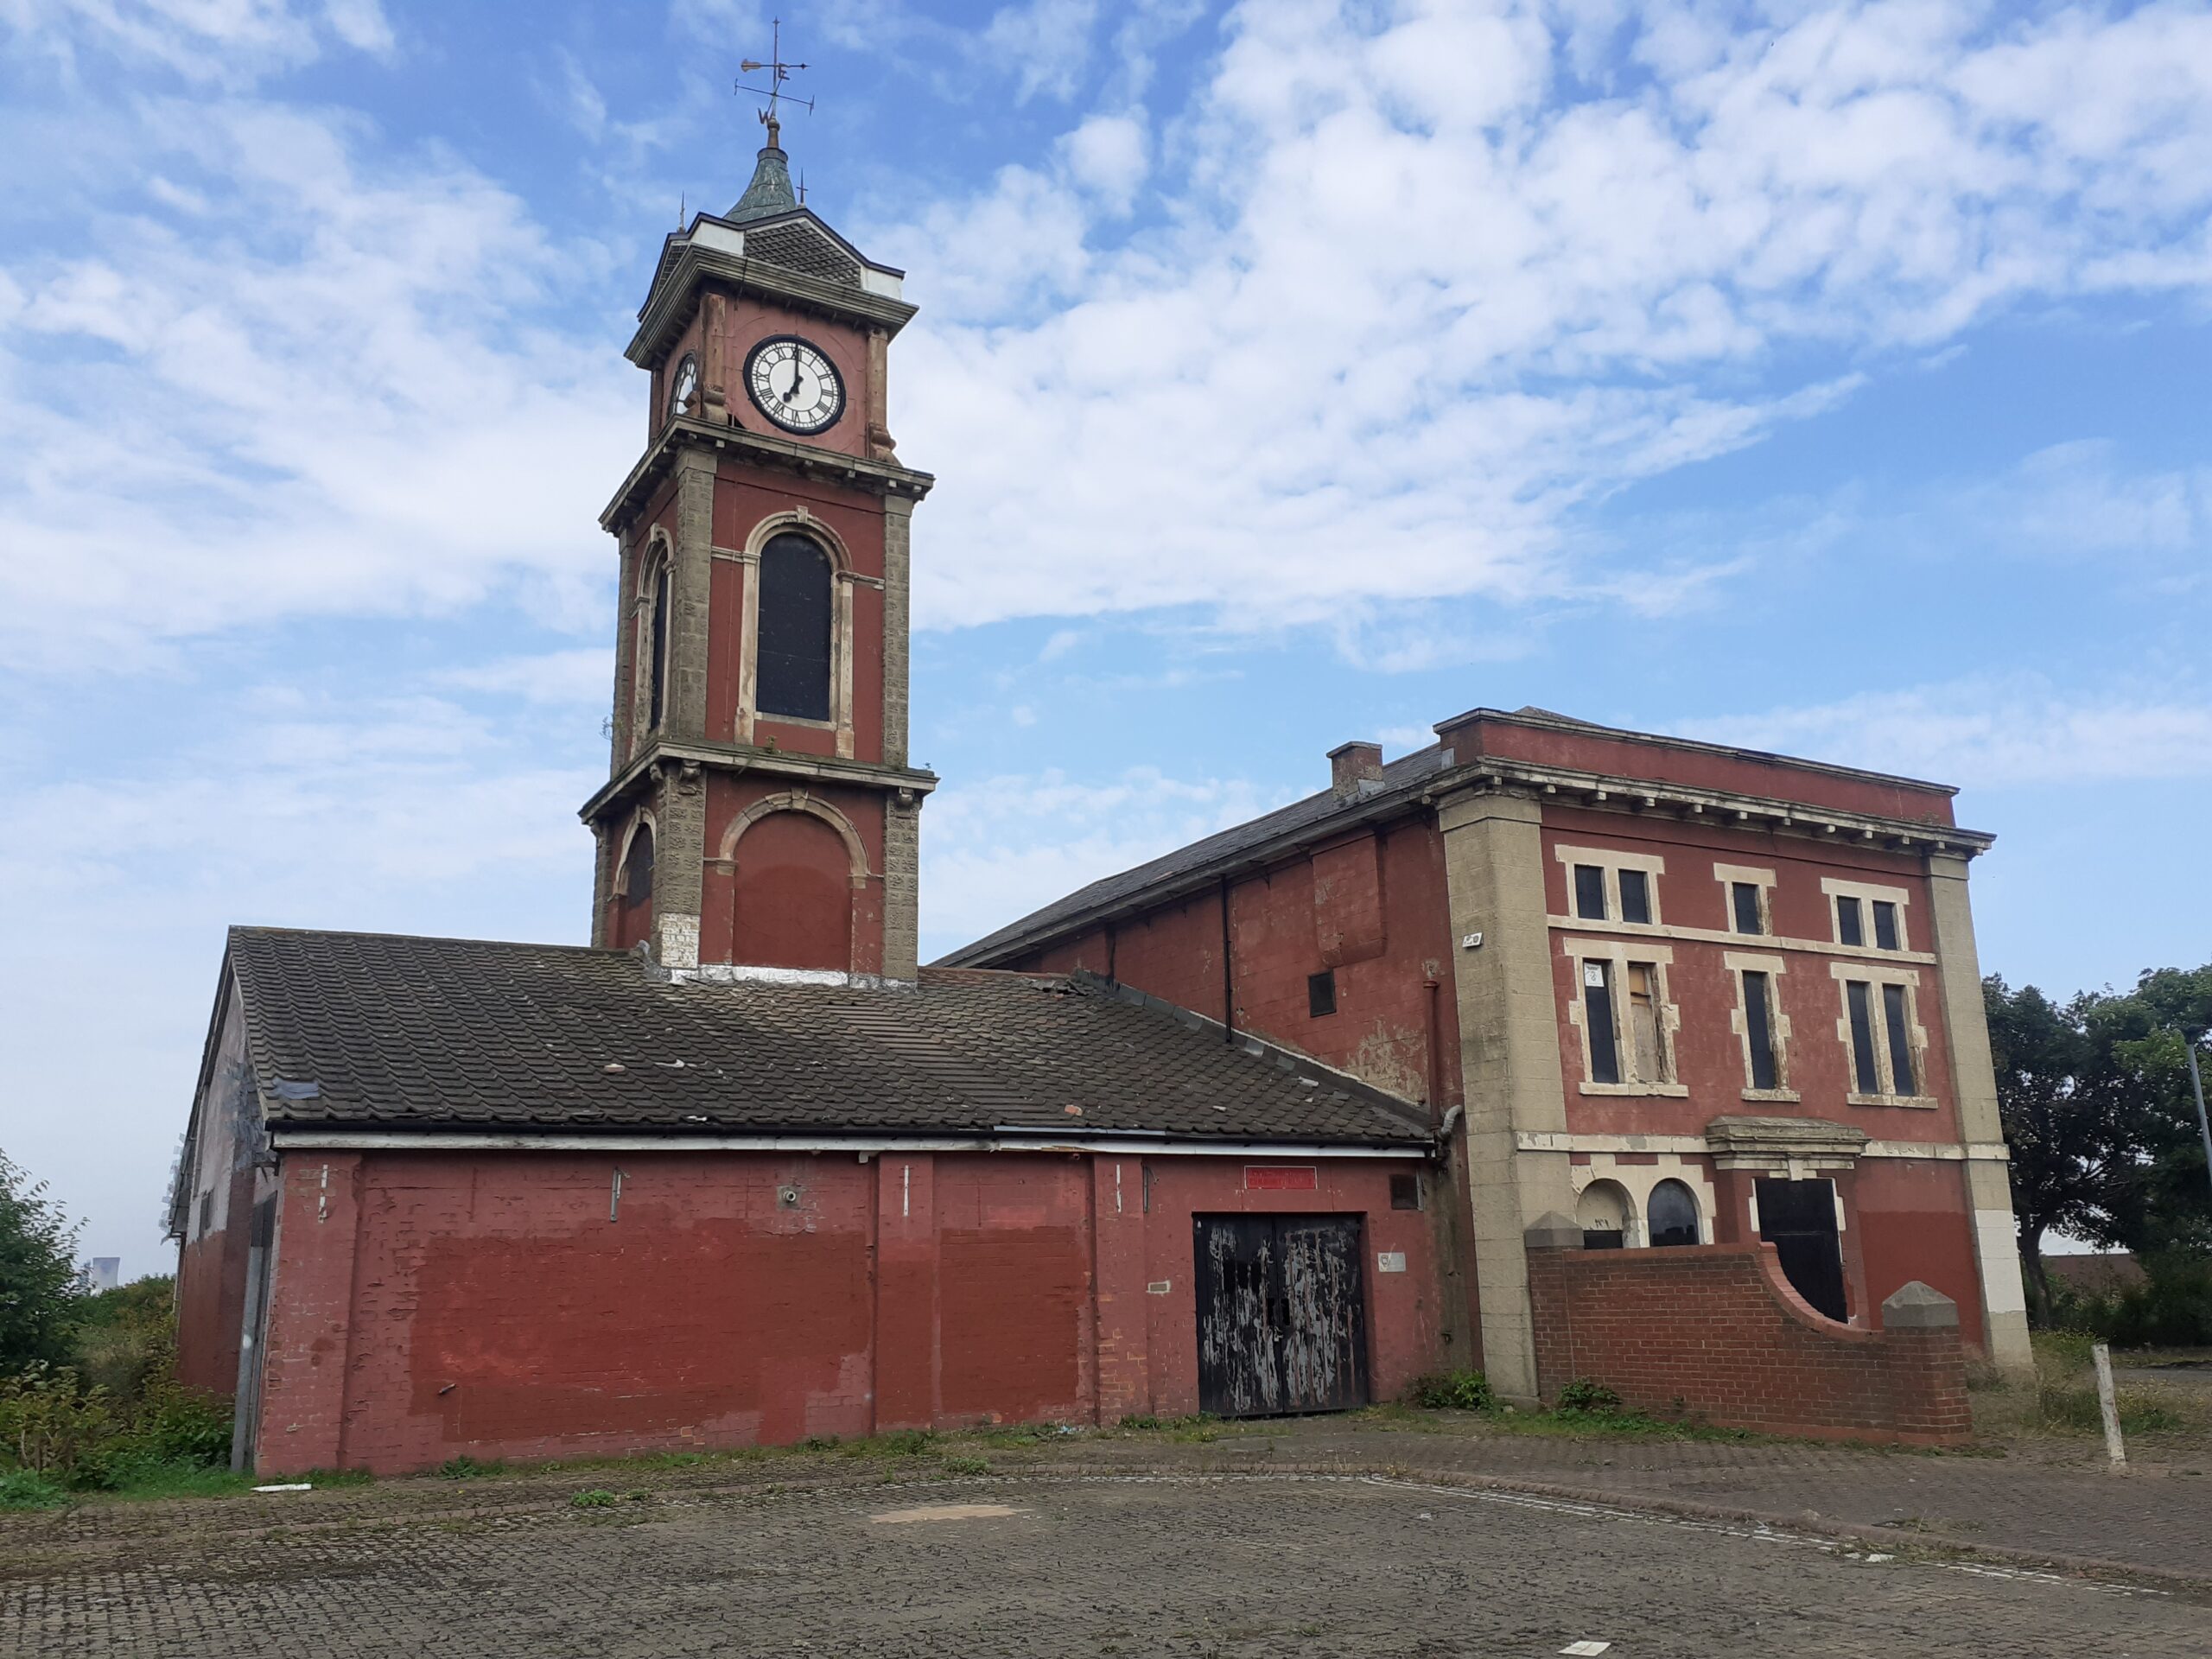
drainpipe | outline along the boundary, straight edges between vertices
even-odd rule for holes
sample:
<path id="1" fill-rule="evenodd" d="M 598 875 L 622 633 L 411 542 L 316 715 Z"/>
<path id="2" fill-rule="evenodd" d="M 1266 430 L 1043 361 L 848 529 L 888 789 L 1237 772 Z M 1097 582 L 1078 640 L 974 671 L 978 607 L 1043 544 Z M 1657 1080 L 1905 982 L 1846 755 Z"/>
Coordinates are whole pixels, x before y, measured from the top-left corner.
<path id="1" fill-rule="evenodd" d="M 1438 978 L 1432 976 L 1424 980 L 1427 995 L 1426 1046 L 1427 1071 L 1427 1087 L 1433 1134 L 1438 1130 L 1442 1109 L 1441 1095 L 1441 1069 L 1439 1048 L 1439 1003 L 1440 983 Z"/>
<path id="2" fill-rule="evenodd" d="M 1236 1037 L 1234 1010 L 1230 923 L 1230 884 L 1225 872 L 1219 881 L 1219 898 L 1221 921 L 1220 947 L 1222 962 L 1224 1006 L 1223 1025 L 1225 1042 L 1233 1044 Z"/>

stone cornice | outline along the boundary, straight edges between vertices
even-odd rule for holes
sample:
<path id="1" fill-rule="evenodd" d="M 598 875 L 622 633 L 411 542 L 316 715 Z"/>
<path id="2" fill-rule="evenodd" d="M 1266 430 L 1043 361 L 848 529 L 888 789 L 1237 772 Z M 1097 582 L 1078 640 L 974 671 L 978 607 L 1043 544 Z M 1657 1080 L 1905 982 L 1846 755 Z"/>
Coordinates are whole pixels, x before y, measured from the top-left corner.
<path id="1" fill-rule="evenodd" d="M 920 499 L 936 482 L 932 474 L 825 449 L 787 438 L 759 434 L 734 425 L 716 425 L 688 416 L 669 419 L 657 440 L 636 464 L 599 518 L 602 528 L 617 535 L 643 508 L 645 499 L 687 448 L 732 454 L 758 465 L 787 469 L 804 477 L 884 495 Z"/>
<path id="2" fill-rule="evenodd" d="M 929 771 L 790 751 L 700 741 L 680 741 L 660 740 L 651 743 L 579 808 L 579 817 L 588 823 L 644 784 L 660 764 L 670 763 L 728 773 L 754 772 L 764 776 L 896 791 L 918 798 L 933 791 L 939 779 Z"/>
<path id="3" fill-rule="evenodd" d="M 1431 780 L 1427 793 L 1438 799 L 1461 790 L 1510 789 L 1533 795 L 1543 801 L 1637 814 L 1656 814 L 1723 829 L 1788 833 L 1836 845 L 1858 845 L 1923 855 L 1945 853 L 1971 859 L 1993 843 L 1993 835 L 1951 825 L 1866 814 L 1767 797 L 1578 771 L 1486 756 Z"/>
<path id="4" fill-rule="evenodd" d="M 1140 894 L 1109 899 L 1008 938 L 994 935 L 990 950 L 980 957 L 969 946 L 943 958 L 947 965 L 982 965 L 1077 931 L 1115 916 L 1151 909 L 1211 887 L 1224 879 L 1311 851 L 1344 835 L 1409 812 L 1471 802 L 1498 793 L 1632 814 L 1669 817 L 1723 829 L 1787 832 L 1819 842 L 1972 857 L 1993 844 L 1993 836 L 1950 826 L 1879 817 L 1756 797 L 1583 772 L 1485 756 L 1470 765 L 1448 766 L 1417 782 L 1391 787 L 1319 819 L 1185 870 Z"/>
<path id="5" fill-rule="evenodd" d="M 701 284 L 709 277 L 725 280 L 743 293 L 768 296 L 796 308 L 882 329 L 894 336 L 918 310 L 910 302 L 822 279 L 694 240 L 679 250 L 658 277 L 625 355 L 641 367 L 651 367 L 663 356 L 689 319 Z"/>

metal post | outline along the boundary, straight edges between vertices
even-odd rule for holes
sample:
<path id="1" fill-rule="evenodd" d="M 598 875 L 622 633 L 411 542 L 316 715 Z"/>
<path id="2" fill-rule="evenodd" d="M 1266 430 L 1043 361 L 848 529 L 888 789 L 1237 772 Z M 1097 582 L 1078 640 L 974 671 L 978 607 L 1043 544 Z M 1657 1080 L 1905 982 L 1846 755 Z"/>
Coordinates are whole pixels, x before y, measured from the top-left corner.
<path id="1" fill-rule="evenodd" d="M 2208 1120 L 2204 1092 L 2196 1049 L 2196 1039 L 2183 1033 L 2184 1046 L 2195 1099 L 2201 1135 L 2206 1152 L 2208 1180 L 2212 1180 L 2212 1121 Z"/>
<path id="2" fill-rule="evenodd" d="M 2126 1465 L 2125 1449 L 2118 1419 L 2114 1386 L 2111 1368 L 2108 1344 L 2101 1341 L 2093 1344 L 2093 1356 L 2103 1431 L 2109 1460 L 2114 1470 L 2124 1470 Z"/>

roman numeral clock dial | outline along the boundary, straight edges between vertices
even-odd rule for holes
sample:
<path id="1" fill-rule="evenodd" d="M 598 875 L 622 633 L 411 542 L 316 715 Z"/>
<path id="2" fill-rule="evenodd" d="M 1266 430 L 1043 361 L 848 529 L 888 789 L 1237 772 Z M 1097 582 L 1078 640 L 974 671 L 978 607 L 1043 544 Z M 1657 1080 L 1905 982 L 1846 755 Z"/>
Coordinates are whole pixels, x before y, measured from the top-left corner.
<path id="1" fill-rule="evenodd" d="M 747 358 L 746 376 L 749 394 L 755 407 L 776 426 L 796 434 L 812 435 L 835 423 L 843 411 L 844 391 L 836 367 L 812 344 L 797 336 L 772 336 L 758 343 Z"/>

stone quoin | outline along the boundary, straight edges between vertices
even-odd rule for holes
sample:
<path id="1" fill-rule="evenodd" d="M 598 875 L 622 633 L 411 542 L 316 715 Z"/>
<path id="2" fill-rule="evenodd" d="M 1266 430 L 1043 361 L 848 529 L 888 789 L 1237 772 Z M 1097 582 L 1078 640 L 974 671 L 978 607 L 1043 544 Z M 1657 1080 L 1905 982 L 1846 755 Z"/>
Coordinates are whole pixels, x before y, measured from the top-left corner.
<path id="1" fill-rule="evenodd" d="M 1965 1355 L 2020 1363 L 2025 1333 L 1965 880 L 1988 837 L 1955 828 L 1942 787 L 1592 726 L 1536 711 L 1474 710 L 1401 760 L 1346 743 L 1315 797 L 1065 899 L 931 967 L 917 960 L 918 822 L 937 779 L 908 754 L 908 599 L 914 519 L 934 480 L 899 459 L 887 415 L 892 343 L 912 315 L 900 272 L 868 259 L 794 196 L 774 124 L 741 200 L 666 238 L 627 354 L 649 377 L 645 449 L 601 516 L 619 553 L 609 776 L 581 810 L 596 849 L 588 947 L 241 927 L 229 936 L 168 1220 L 179 1246 L 180 1375 L 236 1398 L 234 1462 L 264 1474 L 761 1442 L 1001 1421 L 1336 1408 L 1395 1396 L 1422 1373 L 1483 1365 L 1509 1397 L 1536 1400 L 1586 1375 L 1719 1421 L 1926 1441 L 1963 1436 Z"/>

